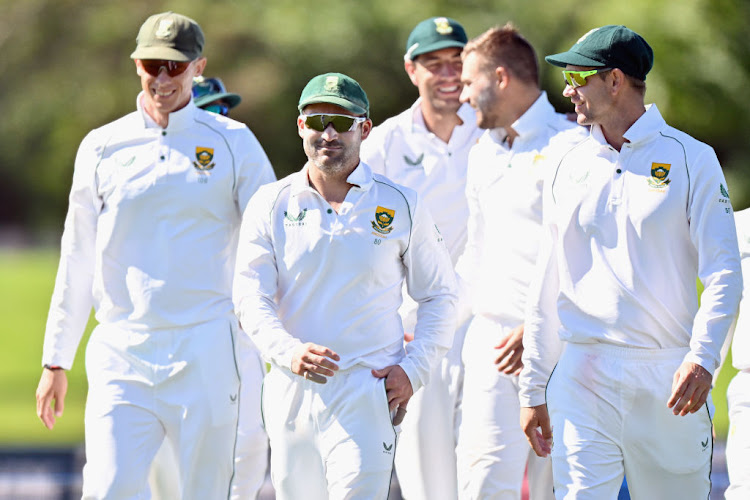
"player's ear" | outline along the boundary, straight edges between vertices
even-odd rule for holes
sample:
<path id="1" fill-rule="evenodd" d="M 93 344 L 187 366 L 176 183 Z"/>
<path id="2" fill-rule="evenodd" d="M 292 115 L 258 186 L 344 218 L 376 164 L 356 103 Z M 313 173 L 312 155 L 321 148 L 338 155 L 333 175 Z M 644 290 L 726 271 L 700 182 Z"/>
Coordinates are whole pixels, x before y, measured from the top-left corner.
<path id="1" fill-rule="evenodd" d="M 361 139 L 363 140 L 367 138 L 372 129 L 373 125 L 372 121 L 368 118 L 365 122 L 362 123 L 362 130 Z"/>
<path id="2" fill-rule="evenodd" d="M 416 64 L 413 60 L 405 59 L 404 62 L 404 68 L 407 74 L 412 82 L 414 86 L 418 86 L 418 84 L 415 73 L 416 69 Z"/>

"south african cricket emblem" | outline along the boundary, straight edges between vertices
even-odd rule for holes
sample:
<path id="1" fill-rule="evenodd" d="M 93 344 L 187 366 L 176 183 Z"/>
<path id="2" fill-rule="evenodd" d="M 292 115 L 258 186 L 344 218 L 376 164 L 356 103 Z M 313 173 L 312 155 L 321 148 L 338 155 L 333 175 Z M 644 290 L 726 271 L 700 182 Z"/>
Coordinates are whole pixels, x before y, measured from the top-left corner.
<path id="1" fill-rule="evenodd" d="M 447 35 L 453 32 L 453 29 L 449 23 L 448 19 L 444 17 L 440 17 L 433 20 L 436 26 L 436 32 L 441 35 Z"/>
<path id="2" fill-rule="evenodd" d="M 375 212 L 375 220 L 371 221 L 374 230 L 381 234 L 388 234 L 394 229 L 391 226 L 395 216 L 395 211 L 384 207 L 378 206 Z"/>
<path id="3" fill-rule="evenodd" d="M 203 172 L 213 169 L 215 165 L 213 162 L 214 154 L 214 148 L 196 147 L 195 153 L 196 159 L 193 163 L 194 167 L 200 171 Z"/>
<path id="4" fill-rule="evenodd" d="M 651 188 L 658 189 L 664 189 L 670 183 L 670 179 L 668 177 L 670 170 L 671 164 L 657 163 L 652 163 L 651 170 L 651 178 L 648 179 L 648 183 Z"/>

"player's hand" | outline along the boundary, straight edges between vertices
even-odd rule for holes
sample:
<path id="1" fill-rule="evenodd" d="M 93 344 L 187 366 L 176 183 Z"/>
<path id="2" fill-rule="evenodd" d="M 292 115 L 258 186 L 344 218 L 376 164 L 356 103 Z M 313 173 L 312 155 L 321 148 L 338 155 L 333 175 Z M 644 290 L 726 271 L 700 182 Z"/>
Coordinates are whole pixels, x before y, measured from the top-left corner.
<path id="1" fill-rule="evenodd" d="M 64 369 L 49 370 L 51 369 L 43 369 L 41 378 L 36 391 L 36 411 L 38 416 L 48 429 L 53 429 L 57 417 L 62 417 L 64 408 L 64 401 L 68 386 L 67 376 Z M 54 413 L 51 405 L 54 400 Z"/>
<path id="2" fill-rule="evenodd" d="M 688 361 L 682 363 L 673 376 L 672 393 L 667 403 L 667 407 L 672 409 L 675 415 L 684 416 L 690 413 L 695 413 L 705 404 L 711 388 L 712 378 L 708 371 L 699 365 Z"/>
<path id="3" fill-rule="evenodd" d="M 515 328 L 494 348 L 498 350 L 495 363 L 499 372 L 516 375 L 520 374 L 523 367 L 522 358 L 524 325 L 522 324 Z"/>
<path id="4" fill-rule="evenodd" d="M 553 442 L 553 435 L 546 403 L 535 407 L 522 407 L 520 410 L 520 417 L 521 427 L 525 434 L 529 443 L 537 455 L 541 457 L 546 457 L 551 453 Z"/>
<path id="5" fill-rule="evenodd" d="M 340 361 L 339 355 L 327 347 L 311 343 L 305 343 L 297 348 L 292 358 L 291 367 L 292 372 L 301 376 L 306 379 L 317 383 L 324 384 L 327 382 L 327 377 L 332 377 L 339 368 L 333 361 Z"/>
<path id="6" fill-rule="evenodd" d="M 405 343 L 408 343 L 414 340 L 414 334 L 409 332 L 404 332 L 404 339 Z"/>
<path id="7" fill-rule="evenodd" d="M 392 365 L 379 370 L 372 370 L 372 375 L 377 378 L 385 378 L 385 386 L 390 412 L 399 409 L 405 414 L 407 404 L 413 393 L 411 382 L 402 367 L 398 365 Z"/>

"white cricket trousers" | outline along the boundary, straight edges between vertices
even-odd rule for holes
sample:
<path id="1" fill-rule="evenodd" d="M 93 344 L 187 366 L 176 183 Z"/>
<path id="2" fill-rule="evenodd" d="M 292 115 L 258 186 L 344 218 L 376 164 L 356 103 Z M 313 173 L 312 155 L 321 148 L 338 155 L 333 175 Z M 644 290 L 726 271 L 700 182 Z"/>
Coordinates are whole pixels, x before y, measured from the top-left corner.
<path id="1" fill-rule="evenodd" d="M 402 422 L 395 462 L 395 466 L 402 497 L 407 500 L 455 500 L 457 496 L 457 480 L 456 447 L 459 426 L 462 416 L 461 404 L 462 400 L 463 370 L 460 358 L 466 326 L 455 331 L 453 346 L 439 364 L 432 370 L 429 382 L 415 393 L 407 405 L 407 414 Z"/>
<path id="2" fill-rule="evenodd" d="M 177 459 L 183 500 L 228 498 L 234 469 L 234 452 L 238 411 L 239 381 L 234 353 L 234 335 L 236 320 L 224 318 L 180 330 L 143 333 L 124 331 L 111 326 L 98 325 L 92 334 L 86 350 L 86 365 L 89 388 L 85 416 L 86 464 L 83 471 L 83 499 L 146 499 L 150 497 L 147 479 L 151 462 L 165 437 L 170 440 Z"/>
<path id="3" fill-rule="evenodd" d="M 264 483 L 268 460 L 268 441 L 262 422 L 260 398 L 263 379 L 266 369 L 258 351 L 245 332 L 240 331 L 236 343 L 240 377 L 239 417 L 235 450 L 235 473 L 232 483 L 230 500 L 243 500 L 256 499 Z M 165 439 L 155 457 L 149 475 L 149 482 L 153 500 L 173 500 L 182 497 L 182 489 L 179 483 L 179 473 L 176 456 L 170 441 Z"/>
<path id="4" fill-rule="evenodd" d="M 698 412 L 681 417 L 674 415 L 666 405 L 671 393 L 673 376 L 689 349 L 636 349 L 603 344 L 583 344 L 565 343 L 563 352 L 547 386 L 547 404 L 553 429 L 552 461 L 556 499 L 601 500 L 616 499 L 625 473 L 632 500 L 668 499 L 705 500 L 709 499 L 711 461 L 713 449 L 712 422 L 713 407 L 710 400 Z"/>
<path id="5" fill-rule="evenodd" d="M 264 381 L 262 399 L 263 416 L 271 448 L 271 476 L 278 500 L 334 500 L 353 499 L 386 500 L 388 496 L 398 433 L 392 425 L 383 379 L 377 379 L 371 373 L 371 369 L 360 365 L 338 372 L 324 384 L 318 384 L 293 373 L 287 368 L 272 366 Z"/>
<path id="6" fill-rule="evenodd" d="M 505 324 L 500 321 L 478 314 L 472 321 L 466 334 L 463 351 L 464 374 L 463 409 L 457 449 L 458 461 L 459 497 L 463 500 L 521 500 L 524 474 L 527 469 L 530 500 L 553 500 L 551 459 L 538 457 L 530 447 L 520 426 L 520 412 L 518 376 L 499 373 L 494 362 L 497 356 L 497 346 L 518 324 Z"/>
<path id="7" fill-rule="evenodd" d="M 728 411 L 730 423 L 726 449 L 726 458 L 730 485 L 725 492 L 725 500 L 745 500 L 750 499 L 750 371 L 746 370 L 737 373 L 730 383 L 727 392 Z"/>

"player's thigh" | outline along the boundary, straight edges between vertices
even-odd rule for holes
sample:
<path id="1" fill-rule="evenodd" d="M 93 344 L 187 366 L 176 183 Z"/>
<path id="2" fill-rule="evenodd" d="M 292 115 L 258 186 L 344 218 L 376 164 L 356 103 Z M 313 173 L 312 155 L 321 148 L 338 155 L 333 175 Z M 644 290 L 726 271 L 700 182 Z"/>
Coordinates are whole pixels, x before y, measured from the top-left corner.
<path id="1" fill-rule="evenodd" d="M 160 422 L 150 411 L 132 404 L 119 402 L 113 404 L 110 410 L 104 413 L 99 411 L 100 407 L 87 408 L 85 423 L 85 442 L 87 462 L 83 470 L 83 499 L 102 499 L 139 498 L 145 495 L 149 467 L 164 437 L 164 430 Z"/>
<path id="2" fill-rule="evenodd" d="M 730 484 L 725 494 L 727 500 L 737 500 L 750 498 L 750 453 L 750 372 L 739 372 L 731 381 L 727 391 L 727 395 L 730 425 L 727 439 L 726 454 L 727 466 Z"/>
<path id="3" fill-rule="evenodd" d="M 312 411 L 313 392 L 305 386 L 307 381 L 285 368 L 273 366 L 263 381 L 262 402 L 262 414 L 271 449 L 270 472 L 277 500 L 295 500 L 301 498 L 313 500 L 323 500 L 328 498 L 325 471 L 319 450 L 317 446 Z"/>
<path id="4" fill-rule="evenodd" d="M 569 498 L 599 500 L 617 497 L 624 474 L 619 440 L 621 425 L 620 412 L 616 405 L 619 373 L 607 361 L 571 344 L 566 346 L 547 386 L 547 402 L 553 434 L 552 462 L 555 493 L 557 499 Z"/>
<path id="5" fill-rule="evenodd" d="M 627 372 L 623 375 L 623 384 L 631 393 L 630 402 L 624 417 L 623 448 L 624 461 L 629 490 L 633 498 L 707 498 L 710 490 L 710 475 L 713 444 L 711 414 L 709 410 L 713 406 L 710 398 L 697 412 L 682 416 L 675 415 L 667 405 L 672 389 L 673 375 L 682 362 L 684 353 L 679 351 L 670 356 L 670 350 L 664 349 L 653 352 L 646 360 L 629 363 Z"/>
<path id="6" fill-rule="evenodd" d="M 329 393 L 330 397 L 325 402 L 326 409 L 331 418 L 325 422 L 326 430 L 322 431 L 321 446 L 326 468 L 329 499 L 386 499 L 389 492 L 394 456 L 397 451 L 396 431 L 392 425 L 385 388 L 385 379 L 378 379 L 372 376 L 369 369 L 356 369 L 338 381 L 343 386 Z"/>
<path id="7" fill-rule="evenodd" d="M 235 474 L 232 484 L 232 500 L 255 498 L 263 484 L 267 467 L 268 447 L 268 439 L 263 425 L 261 411 L 261 390 L 265 373 L 265 366 L 253 346 L 244 346 L 241 340 L 238 355 L 241 381 L 240 402 L 240 414 L 235 451 Z"/>

